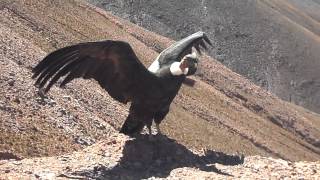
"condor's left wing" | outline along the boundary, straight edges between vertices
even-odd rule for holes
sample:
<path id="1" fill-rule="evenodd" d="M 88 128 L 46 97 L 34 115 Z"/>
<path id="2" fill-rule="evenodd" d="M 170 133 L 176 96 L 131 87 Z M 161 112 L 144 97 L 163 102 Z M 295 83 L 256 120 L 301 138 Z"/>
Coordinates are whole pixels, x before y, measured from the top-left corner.
<path id="1" fill-rule="evenodd" d="M 129 44 L 122 41 L 116 41 L 106 40 L 108 41 L 82 43 L 60 49 L 51 53 L 42 60 L 33 70 L 33 78 L 37 78 L 35 85 L 36 84 L 40 88 L 44 88 L 45 92 L 49 91 L 52 86 L 62 77 L 63 81 L 59 86 L 63 86 L 69 82 L 76 78 L 95 79 L 99 84 L 103 88 L 115 99 L 123 103 L 126 103 L 142 97 L 145 89 L 152 83 L 156 82 L 157 80 L 156 76 L 149 72 L 140 61 Z"/>

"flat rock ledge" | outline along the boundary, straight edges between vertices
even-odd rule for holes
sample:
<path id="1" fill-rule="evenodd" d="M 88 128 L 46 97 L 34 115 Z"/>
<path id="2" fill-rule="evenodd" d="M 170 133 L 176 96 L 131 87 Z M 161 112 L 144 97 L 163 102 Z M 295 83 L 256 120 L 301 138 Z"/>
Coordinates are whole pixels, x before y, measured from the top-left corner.
<path id="1" fill-rule="evenodd" d="M 6 159 L 0 161 L 0 179 L 196 179 L 255 179 L 263 179 L 267 178 L 284 179 L 288 178 L 301 179 L 315 179 L 320 178 L 320 162 L 290 162 L 285 160 L 266 157 L 255 156 L 245 157 L 241 155 L 230 155 L 220 152 L 208 150 L 193 151 L 165 136 L 156 136 L 151 142 L 145 134 L 135 138 L 130 138 L 120 134 L 116 134 L 105 140 L 96 143 L 82 150 L 61 156 L 47 157 L 41 157 L 26 159 Z"/>

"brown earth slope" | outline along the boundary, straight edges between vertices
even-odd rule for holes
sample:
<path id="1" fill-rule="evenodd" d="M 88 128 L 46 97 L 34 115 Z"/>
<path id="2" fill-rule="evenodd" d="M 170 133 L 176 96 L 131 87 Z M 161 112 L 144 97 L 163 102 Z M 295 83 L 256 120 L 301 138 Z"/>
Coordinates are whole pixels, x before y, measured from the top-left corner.
<path id="1" fill-rule="evenodd" d="M 243 0 L 239 1 L 233 0 L 186 0 L 182 1 L 170 0 L 163 1 L 159 0 L 137 0 L 133 1 L 121 0 L 86 0 L 92 3 L 149 30 L 177 40 L 199 30 L 206 31 L 208 35 L 213 41 L 214 48 L 208 53 L 213 57 L 234 71 L 242 75 L 281 98 L 316 112 L 320 114 L 320 45 L 319 0 Z"/>
<path id="2" fill-rule="evenodd" d="M 12 157 L 19 158 L 38 156 L 58 155 L 77 150 L 103 139 L 108 139 L 112 136 L 118 135 L 117 131 L 121 125 L 127 114 L 127 106 L 118 103 L 110 98 L 98 84 L 92 81 L 77 80 L 73 82 L 64 89 L 55 88 L 45 97 L 40 96 L 31 79 L 31 68 L 49 52 L 60 47 L 79 42 L 106 39 L 115 39 L 128 41 L 132 46 L 145 65 L 149 65 L 157 55 L 159 50 L 163 49 L 173 41 L 150 32 L 113 16 L 81 1 L 11 0 L 0 0 L 0 7 L 0 114 L 0 160 Z M 256 155 L 271 156 L 295 161 L 300 160 L 316 161 L 320 159 L 320 116 L 302 108 L 283 101 L 223 66 L 212 58 L 204 57 L 201 61 L 200 73 L 195 78 L 196 83 L 194 88 L 184 86 L 175 100 L 168 116 L 162 125 L 165 134 L 190 149 L 208 149 L 230 153 L 240 153 L 246 155 Z"/>

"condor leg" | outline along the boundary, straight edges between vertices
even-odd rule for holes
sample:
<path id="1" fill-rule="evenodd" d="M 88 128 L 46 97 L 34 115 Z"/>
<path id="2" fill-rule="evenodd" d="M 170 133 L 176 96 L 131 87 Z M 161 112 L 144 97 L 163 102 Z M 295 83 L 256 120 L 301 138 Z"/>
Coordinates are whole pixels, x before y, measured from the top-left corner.
<path id="1" fill-rule="evenodd" d="M 162 134 L 160 128 L 160 124 L 156 123 L 157 134 L 160 135 Z"/>
<path id="2" fill-rule="evenodd" d="M 153 141 L 151 140 L 153 140 L 152 127 L 152 119 L 147 121 L 146 120 L 146 125 L 148 130 L 149 138 L 149 140 Z"/>
<path id="3" fill-rule="evenodd" d="M 127 134 L 125 135 L 133 136 L 135 134 L 139 134 L 143 128 L 144 127 L 144 123 L 140 119 L 135 117 L 131 114 L 129 114 L 120 131 L 120 133 Z"/>
<path id="4" fill-rule="evenodd" d="M 165 117 L 169 111 L 169 107 L 166 108 L 162 111 L 157 112 L 154 117 L 154 121 L 156 125 L 157 133 L 159 135 L 161 135 L 160 124 Z"/>

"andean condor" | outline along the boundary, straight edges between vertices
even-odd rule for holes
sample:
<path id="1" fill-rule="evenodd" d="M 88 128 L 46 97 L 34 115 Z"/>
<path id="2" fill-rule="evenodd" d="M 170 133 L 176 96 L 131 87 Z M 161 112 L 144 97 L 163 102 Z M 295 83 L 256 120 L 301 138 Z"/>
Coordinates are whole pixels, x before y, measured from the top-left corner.
<path id="1" fill-rule="evenodd" d="M 131 47 L 128 43 L 121 41 L 114 41 L 110 40 L 95 42 L 89 42 L 77 44 L 59 49 L 51 53 L 42 60 L 33 70 L 33 78 L 37 78 L 36 85 L 46 92 L 62 77 L 64 78 L 59 86 L 61 87 L 76 78 L 95 79 L 109 94 L 114 99 L 122 103 L 126 103 L 131 102 L 129 114 L 120 131 L 120 132 L 130 136 L 136 133 L 140 133 L 144 126 L 146 125 L 151 136 L 151 126 L 154 120 L 159 134 L 160 132 L 159 125 L 169 111 L 169 107 L 187 76 L 192 75 L 196 72 L 198 60 L 195 52 L 191 53 L 194 47 L 201 55 L 201 48 L 207 49 L 206 44 L 212 45 L 205 33 L 200 31 L 189 36 L 173 44 L 162 52 L 158 56 L 148 69 L 141 63 Z"/>

